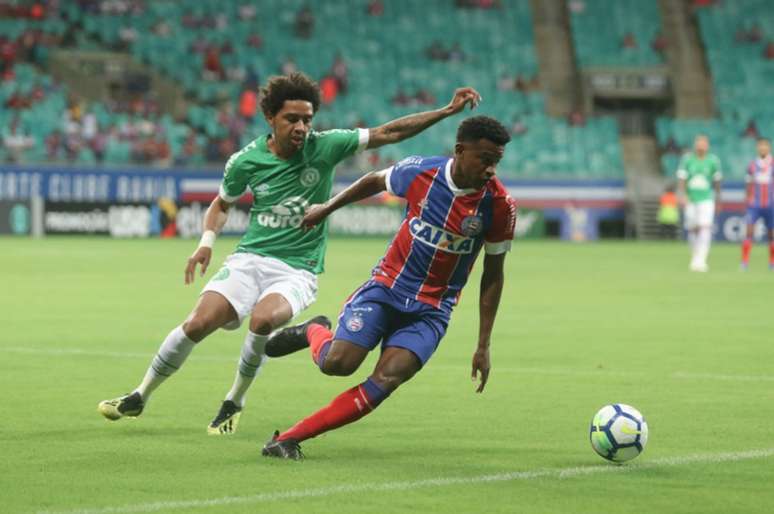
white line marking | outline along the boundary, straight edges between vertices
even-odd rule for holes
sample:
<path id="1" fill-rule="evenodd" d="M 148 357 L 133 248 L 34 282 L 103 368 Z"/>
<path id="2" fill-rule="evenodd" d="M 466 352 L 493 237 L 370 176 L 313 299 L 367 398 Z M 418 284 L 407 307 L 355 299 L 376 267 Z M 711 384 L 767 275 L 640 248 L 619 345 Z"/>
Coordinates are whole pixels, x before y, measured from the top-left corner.
<path id="1" fill-rule="evenodd" d="M 685 379 L 699 379 L 727 381 L 769 381 L 774 382 L 774 376 L 768 375 L 735 375 L 721 374 L 699 373 L 676 372 L 672 374 L 672 378 Z"/>
<path id="2" fill-rule="evenodd" d="M 292 490 L 243 496 L 234 496 L 208 499 L 163 501 L 131 505 L 104 507 L 62 511 L 38 511 L 38 514 L 123 514 L 142 513 L 243 504 L 255 504 L 285 500 L 326 497 L 346 493 L 402 491 L 433 487 L 444 487 L 456 485 L 472 485 L 484 483 L 532 480 L 541 478 L 552 479 L 565 479 L 602 473 L 621 473 L 665 467 L 681 466 L 691 464 L 712 464 L 766 458 L 774 456 L 774 448 L 767 448 L 748 451 L 693 455 L 657 459 L 652 461 L 622 466 L 604 465 L 508 472 L 467 477 L 442 477 L 411 481 L 351 484 L 319 488 Z"/>
<path id="3" fill-rule="evenodd" d="M 155 353 L 108 352 L 110 351 L 97 351 L 72 348 L 53 349 L 39 348 L 13 347 L 0 347 L 0 351 L 13 353 L 32 354 L 57 355 L 70 355 L 75 356 L 121 358 L 133 358 L 152 359 Z M 216 356 L 210 356 L 202 355 L 195 358 L 199 360 L 238 362 L 238 356 L 231 358 Z"/>

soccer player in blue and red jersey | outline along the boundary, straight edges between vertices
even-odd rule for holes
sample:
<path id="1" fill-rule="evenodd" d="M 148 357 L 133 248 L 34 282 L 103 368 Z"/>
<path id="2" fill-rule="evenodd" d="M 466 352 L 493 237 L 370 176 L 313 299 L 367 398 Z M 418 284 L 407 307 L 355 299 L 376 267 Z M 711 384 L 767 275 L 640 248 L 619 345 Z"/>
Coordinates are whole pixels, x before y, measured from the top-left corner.
<path id="1" fill-rule="evenodd" d="M 478 344 L 472 359 L 472 378 L 481 377 L 477 392 L 483 392 L 490 372 L 490 338 L 504 282 L 503 263 L 513 238 L 516 219 L 516 205 L 494 173 L 510 138 L 506 129 L 492 117 L 476 116 L 465 120 L 459 125 L 453 157 L 408 157 L 389 169 L 369 173 L 326 203 L 312 207 L 305 216 L 304 225 L 310 227 L 318 224 L 338 208 L 386 190 L 407 200 L 406 216 L 384 256 L 373 270 L 371 278 L 351 295 L 342 310 L 335 335 L 317 318 L 279 332 L 266 343 L 266 354 L 275 358 L 309 346 L 315 364 L 327 375 L 348 376 L 355 372 L 371 350 L 381 344 L 381 355 L 371 375 L 363 382 L 338 396 L 328 405 L 282 433 L 277 432 L 263 449 L 263 455 L 291 459 L 301 459 L 300 442 L 357 420 L 371 412 L 428 362 L 446 331 L 453 310 L 481 248 L 485 250 L 479 305 L 480 317 Z"/>
<path id="2" fill-rule="evenodd" d="M 746 176 L 747 190 L 746 237 L 742 245 L 742 269 L 746 270 L 749 264 L 750 252 L 753 244 L 754 226 L 758 219 L 763 218 L 767 231 L 769 246 L 769 268 L 774 271 L 774 161 L 771 154 L 771 146 L 768 139 L 760 138 L 757 143 L 757 149 L 758 157 L 749 163 Z"/>

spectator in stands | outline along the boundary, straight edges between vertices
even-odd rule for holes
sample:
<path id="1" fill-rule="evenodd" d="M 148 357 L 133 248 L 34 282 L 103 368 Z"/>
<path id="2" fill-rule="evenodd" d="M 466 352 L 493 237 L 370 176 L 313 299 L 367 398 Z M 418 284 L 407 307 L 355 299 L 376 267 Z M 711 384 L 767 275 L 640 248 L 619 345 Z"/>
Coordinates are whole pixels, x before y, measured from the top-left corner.
<path id="1" fill-rule="evenodd" d="M 520 92 L 525 93 L 528 89 L 528 84 L 527 82 L 521 74 L 520 74 L 516 77 L 515 84 L 515 89 Z"/>
<path id="2" fill-rule="evenodd" d="M 741 135 L 741 137 L 745 138 L 749 138 L 757 140 L 761 137 L 755 120 L 750 119 L 747 124 Z"/>
<path id="3" fill-rule="evenodd" d="M 629 32 L 624 35 L 621 44 L 621 48 L 626 49 L 636 49 L 638 46 L 637 42 L 633 33 Z"/>
<path id="4" fill-rule="evenodd" d="M 256 33 L 252 33 L 247 39 L 247 45 L 252 48 L 260 50 L 263 46 L 263 40 L 260 35 Z"/>
<path id="5" fill-rule="evenodd" d="M 242 3 L 238 9 L 238 16 L 240 20 L 245 21 L 250 21 L 256 18 L 257 12 L 255 5 L 248 3 Z"/>
<path id="6" fill-rule="evenodd" d="M 515 88 L 515 81 L 508 73 L 503 73 L 497 83 L 498 90 L 503 91 L 513 91 Z"/>
<path id="7" fill-rule="evenodd" d="M 580 108 L 574 108 L 568 117 L 568 122 L 569 126 L 573 127 L 577 127 L 584 126 L 586 123 L 585 117 L 582 112 Z"/>
<path id="8" fill-rule="evenodd" d="M 2 37 L 0 40 L 0 72 L 3 80 L 10 80 L 13 76 L 13 68 L 17 55 L 17 48 L 15 43 Z"/>
<path id="9" fill-rule="evenodd" d="M 424 105 L 433 105 L 437 102 L 435 98 L 427 89 L 421 88 L 416 92 L 415 99 L 419 104 Z"/>
<path id="10" fill-rule="evenodd" d="M 298 70 L 297 69 L 297 65 L 292 57 L 286 57 L 281 66 L 281 73 L 287 76 Z"/>
<path id="11" fill-rule="evenodd" d="M 334 59 L 331 70 L 331 74 L 336 81 L 338 86 L 338 92 L 342 94 L 346 94 L 348 87 L 348 70 L 347 65 L 343 57 L 339 52 Z"/>
<path id="12" fill-rule="evenodd" d="M 453 61 L 460 62 L 466 60 L 466 55 L 462 49 L 459 42 L 455 42 L 449 50 L 448 53 L 448 60 Z"/>
<path id="13" fill-rule="evenodd" d="M 213 81 L 218 80 L 222 80 L 225 76 L 224 70 L 221 61 L 219 48 L 215 45 L 210 45 L 205 52 L 204 61 L 204 72 L 203 77 L 207 80 Z"/>
<path id="14" fill-rule="evenodd" d="M 62 133 L 58 130 L 54 130 L 45 139 L 46 156 L 47 160 L 52 161 L 59 160 L 61 156 L 63 143 Z"/>
<path id="15" fill-rule="evenodd" d="M 327 105 L 331 104 L 336 98 L 339 92 L 339 84 L 336 78 L 332 75 L 327 75 L 321 79 L 319 84 L 322 104 Z"/>
<path id="16" fill-rule="evenodd" d="M 670 154 L 680 155 L 684 152 L 682 148 L 677 142 L 673 136 L 670 136 L 667 141 L 664 147 L 664 152 Z"/>
<path id="17" fill-rule="evenodd" d="M 19 125 L 19 118 L 16 116 L 7 130 L 3 134 L 3 144 L 6 149 L 8 160 L 13 163 L 18 163 L 24 161 L 24 153 L 34 145 L 34 139 L 23 132 Z"/>
<path id="18" fill-rule="evenodd" d="M 663 58 L 665 54 L 667 46 L 667 40 L 663 33 L 664 32 L 659 31 L 654 37 L 651 43 L 651 47 L 654 52 L 658 54 Z"/>
<path id="19" fill-rule="evenodd" d="M 391 100 L 392 104 L 396 106 L 405 106 L 409 105 L 412 101 L 411 97 L 401 88 L 399 88 L 395 95 Z"/>
<path id="20" fill-rule="evenodd" d="M 246 87 L 240 95 L 239 104 L 239 115 L 248 123 L 252 123 L 257 111 L 258 96 L 256 88 L 250 87 Z"/>
<path id="21" fill-rule="evenodd" d="M 184 166 L 189 165 L 196 161 L 200 153 L 200 149 L 198 144 L 196 131 L 190 128 L 182 147 L 181 153 L 175 158 L 175 166 Z"/>
<path id="22" fill-rule="evenodd" d="M 382 0 L 371 0 L 367 7 L 367 14 L 371 16 L 382 16 L 384 13 L 384 4 Z"/>
<path id="23" fill-rule="evenodd" d="M 428 59 L 438 61 L 448 61 L 450 56 L 449 55 L 449 51 L 445 49 L 442 43 L 438 40 L 435 40 L 426 48 L 425 53 Z"/>
<path id="24" fill-rule="evenodd" d="M 769 41 L 766 46 L 764 52 L 764 57 L 768 60 L 774 60 L 774 42 Z"/>
<path id="25" fill-rule="evenodd" d="M 528 128 L 522 117 L 517 115 L 514 119 L 510 129 L 511 134 L 515 136 L 522 136 L 528 132 Z"/>
<path id="26" fill-rule="evenodd" d="M 309 39 L 312 35 L 314 27 L 315 21 L 314 15 L 309 6 L 304 6 L 297 12 L 295 20 L 295 32 L 296 36 L 302 39 Z"/>
<path id="27" fill-rule="evenodd" d="M 741 25 L 737 30 L 735 34 L 735 39 L 737 43 L 757 43 L 761 41 L 763 35 L 760 27 L 757 23 L 748 29 Z"/>

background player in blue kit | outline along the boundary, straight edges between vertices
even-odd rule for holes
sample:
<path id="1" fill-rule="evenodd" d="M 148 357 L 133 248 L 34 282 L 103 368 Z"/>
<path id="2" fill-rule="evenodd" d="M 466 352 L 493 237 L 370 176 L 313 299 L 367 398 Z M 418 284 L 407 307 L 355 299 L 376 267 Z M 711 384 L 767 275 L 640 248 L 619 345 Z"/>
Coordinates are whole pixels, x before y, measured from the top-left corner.
<path id="1" fill-rule="evenodd" d="M 769 268 L 774 271 L 774 160 L 771 155 L 771 144 L 767 138 L 759 138 L 757 142 L 757 158 L 751 161 L 747 169 L 746 178 L 747 189 L 746 194 L 747 199 L 746 226 L 746 235 L 742 245 L 742 259 L 741 266 L 744 271 L 748 268 L 751 249 L 753 245 L 754 227 L 758 219 L 763 219 L 767 232 L 769 247 Z"/>
<path id="2" fill-rule="evenodd" d="M 388 169 L 368 174 L 324 204 L 312 207 L 305 216 L 304 225 L 315 226 L 338 208 L 386 190 L 407 200 L 406 216 L 385 255 L 373 270 L 372 277 L 349 298 L 340 315 L 335 337 L 320 318 L 280 331 L 266 343 L 266 354 L 273 357 L 285 355 L 309 346 L 315 362 L 326 375 L 347 376 L 355 372 L 371 350 L 381 343 L 382 353 L 372 374 L 362 383 L 342 393 L 328 405 L 281 434 L 277 432 L 262 450 L 265 456 L 301 459 L 300 442 L 359 419 L 372 411 L 396 389 L 411 378 L 431 357 L 445 333 L 451 313 L 481 248 L 486 248 L 480 296 L 480 319 L 478 345 L 472 360 L 472 378 L 481 377 L 477 392 L 483 392 L 490 370 L 489 346 L 491 333 L 504 282 L 503 263 L 515 232 L 516 204 L 494 174 L 510 137 L 507 130 L 494 118 L 477 116 L 464 120 L 458 128 L 454 157 L 409 157 Z"/>

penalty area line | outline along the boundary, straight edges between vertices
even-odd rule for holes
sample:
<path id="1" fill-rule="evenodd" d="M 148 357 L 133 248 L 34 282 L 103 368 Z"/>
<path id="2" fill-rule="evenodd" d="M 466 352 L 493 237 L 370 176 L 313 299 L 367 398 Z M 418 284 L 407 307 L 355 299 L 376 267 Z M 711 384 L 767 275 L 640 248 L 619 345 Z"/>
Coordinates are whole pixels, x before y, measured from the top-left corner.
<path id="1" fill-rule="evenodd" d="M 45 510 L 36 514 L 125 514 L 159 512 L 166 512 L 183 509 L 217 507 L 231 505 L 247 505 L 289 500 L 326 497 L 341 494 L 369 492 L 406 491 L 427 488 L 544 479 L 566 479 L 599 474 L 628 473 L 640 471 L 693 464 L 715 464 L 767 458 L 774 456 L 774 447 L 747 451 L 700 454 L 662 458 L 623 466 L 609 465 L 600 465 L 511 472 L 464 477 L 441 477 L 409 481 L 351 484 L 317 488 L 291 490 L 242 496 L 232 496 L 208 499 L 172 500 L 130 505 L 99 507 L 83 509 L 55 511 Z"/>

